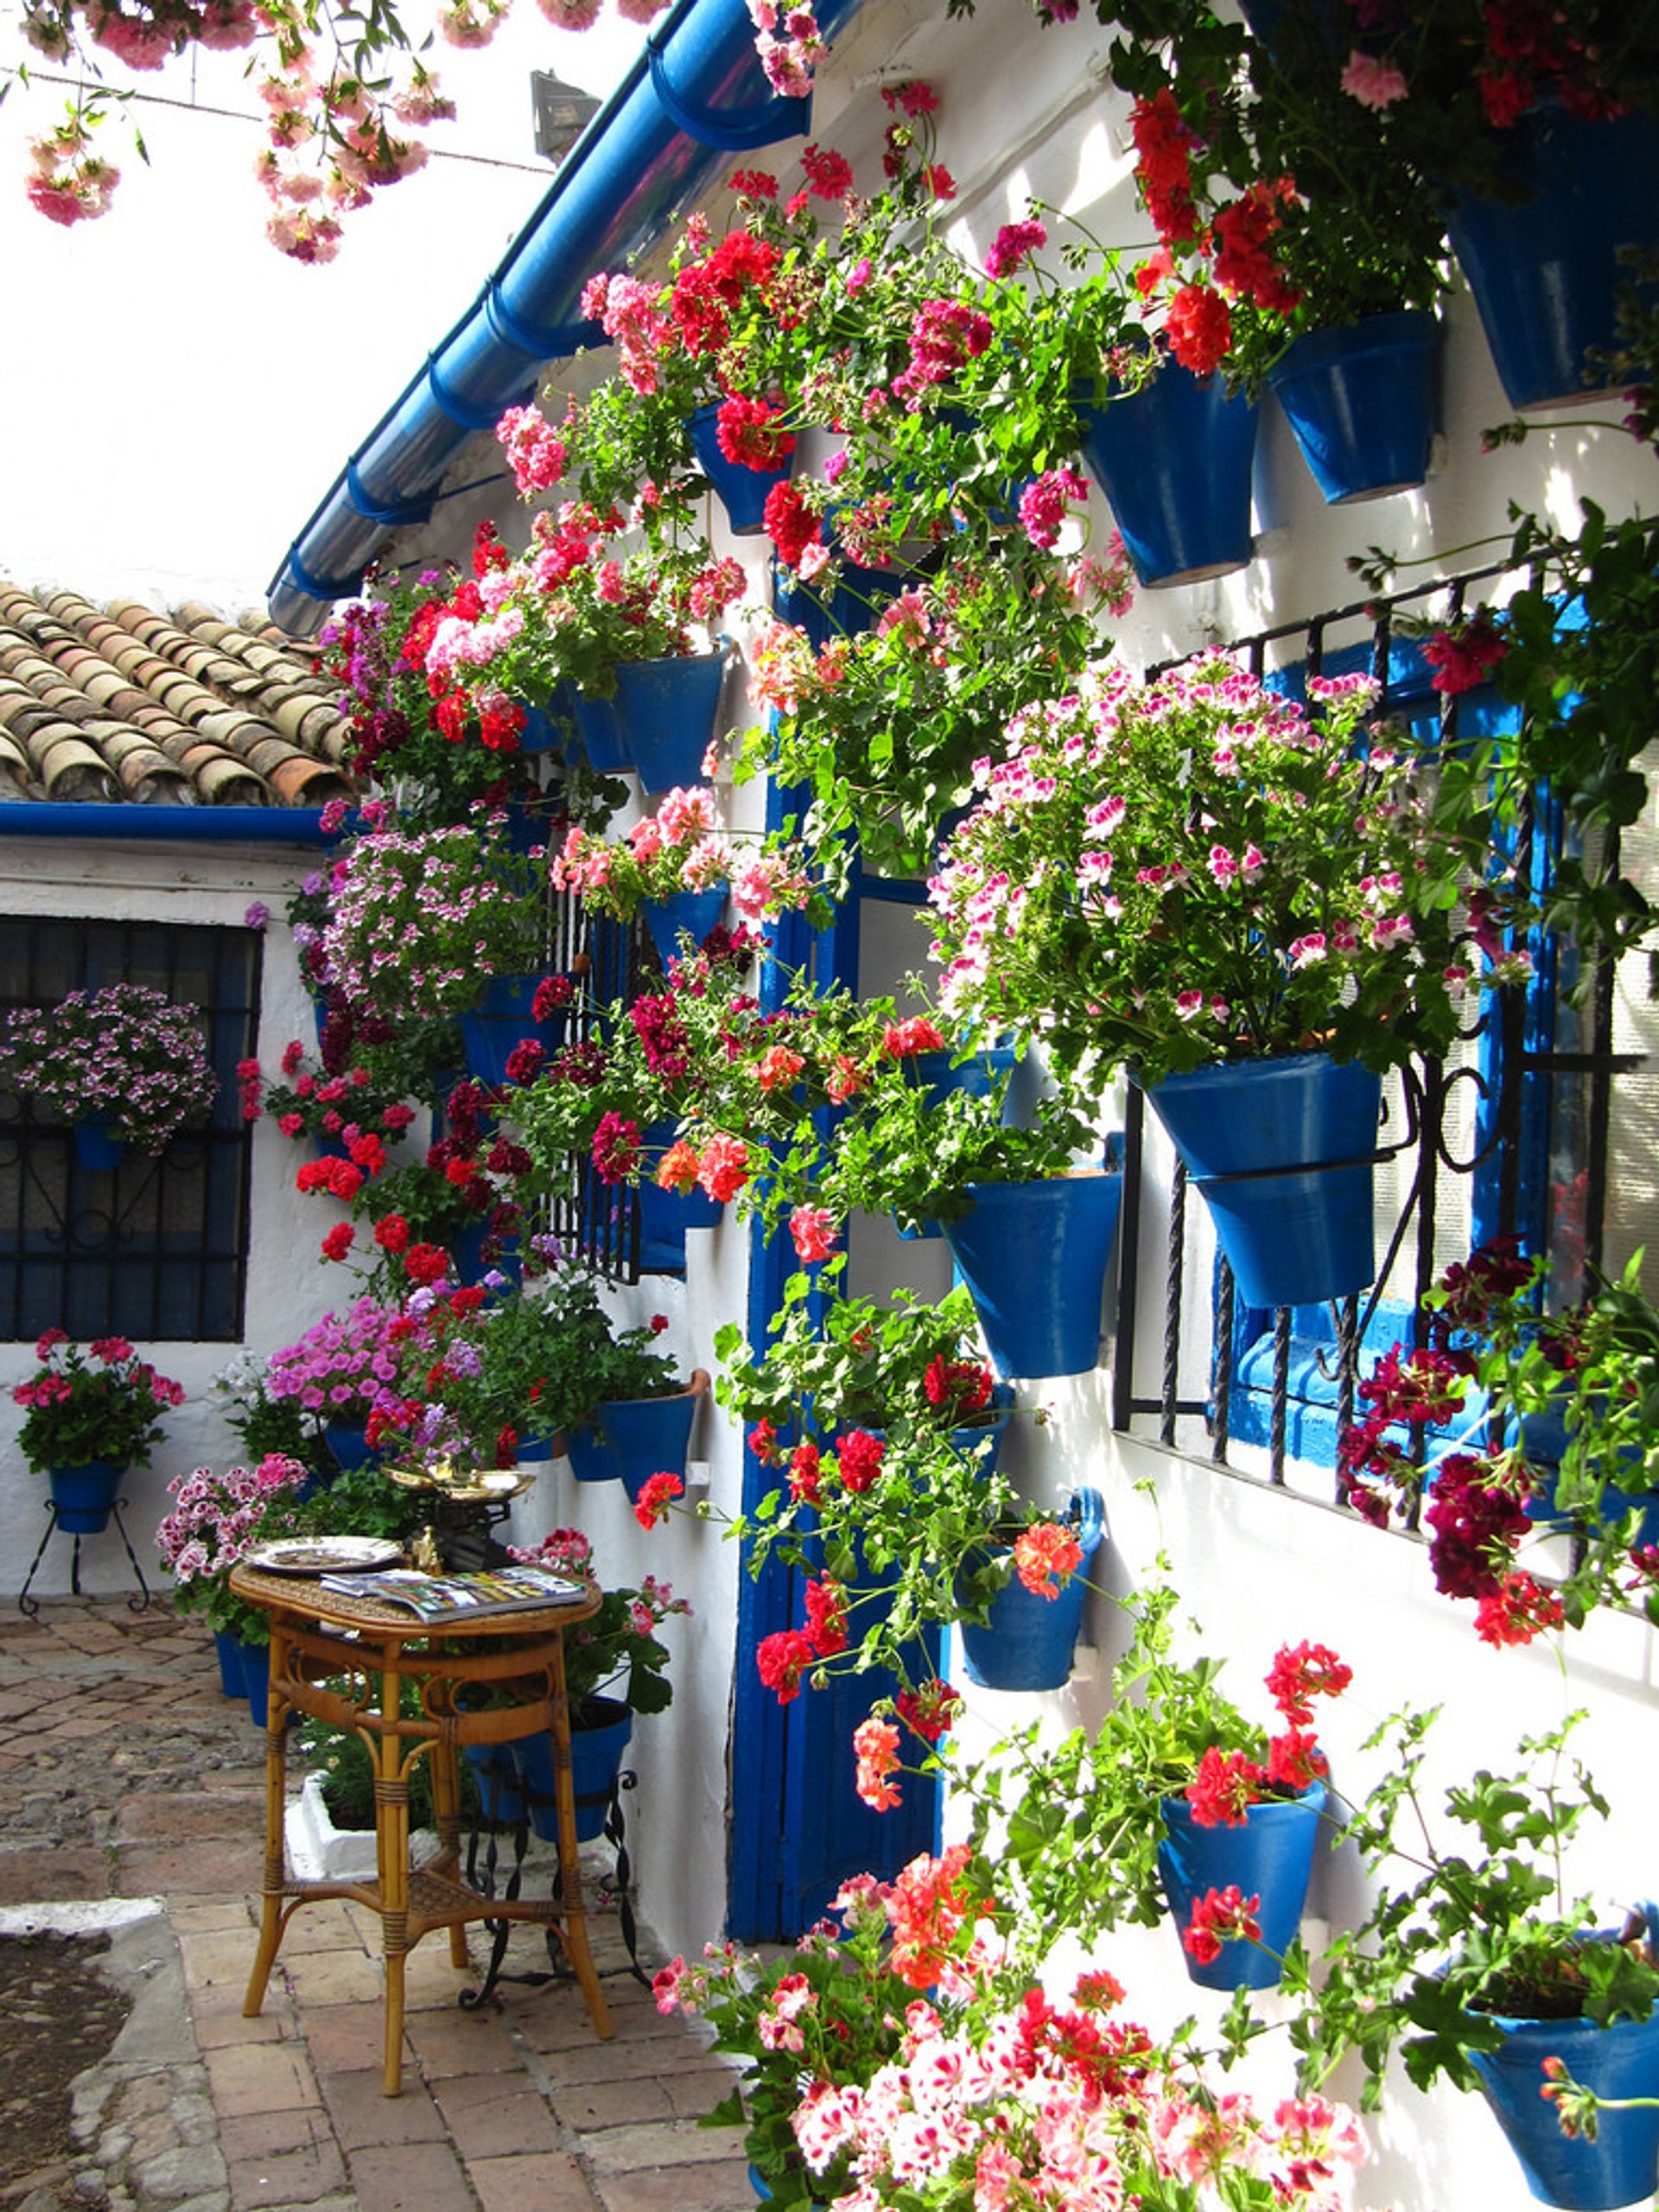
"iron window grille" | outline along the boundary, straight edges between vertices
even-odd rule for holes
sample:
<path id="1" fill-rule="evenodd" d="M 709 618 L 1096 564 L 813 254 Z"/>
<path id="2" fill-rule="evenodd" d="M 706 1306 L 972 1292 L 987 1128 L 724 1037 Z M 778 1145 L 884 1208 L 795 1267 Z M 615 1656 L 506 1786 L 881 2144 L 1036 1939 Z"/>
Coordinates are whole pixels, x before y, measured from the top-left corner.
<path id="1" fill-rule="evenodd" d="M 27 1339 L 55 1325 L 79 1340 L 112 1333 L 144 1340 L 236 1341 L 243 1336 L 249 1212 L 250 1139 L 239 1109 L 237 1064 L 254 1052 L 261 973 L 261 939 L 247 929 L 0 916 L 0 1012 L 24 1006 L 49 1008 L 73 989 L 93 991 L 123 981 L 143 984 L 202 1010 L 209 1058 L 219 1086 L 207 1124 L 181 1132 L 158 1158 L 130 1147 L 113 1172 L 91 1172 L 79 1163 L 73 1130 L 13 1091 L 0 1092 L 0 1339 Z"/>

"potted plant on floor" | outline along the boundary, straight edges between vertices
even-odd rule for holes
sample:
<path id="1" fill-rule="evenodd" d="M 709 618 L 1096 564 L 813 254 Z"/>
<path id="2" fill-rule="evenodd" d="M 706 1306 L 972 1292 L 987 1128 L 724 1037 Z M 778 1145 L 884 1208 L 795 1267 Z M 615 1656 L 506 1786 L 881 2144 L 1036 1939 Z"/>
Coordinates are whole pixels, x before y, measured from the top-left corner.
<path id="1" fill-rule="evenodd" d="M 174 1606 L 181 1614 L 202 1613 L 215 1638 L 223 1688 L 229 1695 L 246 1695 L 256 1726 L 264 1726 L 270 1616 L 233 1597 L 228 1587 L 229 1573 L 253 1544 L 270 1534 L 265 1523 L 276 1507 L 295 1504 L 312 1478 L 301 1459 L 271 1450 L 253 1465 L 237 1465 L 221 1473 L 204 1465 L 168 1483 L 168 1495 L 175 1502 L 157 1526 L 155 1539 L 163 1566 L 175 1580 Z"/>
<path id="2" fill-rule="evenodd" d="M 58 1525 L 76 1535 L 100 1533 L 106 1525 L 122 1477 L 130 1465 L 146 1465 L 162 1432 L 162 1414 L 184 1403 L 183 1388 L 141 1359 L 129 1339 L 114 1336 L 94 1339 L 85 1352 L 60 1329 L 50 1328 L 36 1342 L 36 1372 L 12 1388 L 13 1401 L 26 1409 L 17 1443 L 30 1470 L 48 1477 Z"/>
<path id="3" fill-rule="evenodd" d="M 159 1156 L 184 1128 L 207 1121 L 219 1089 L 203 1037 L 200 1008 L 172 1002 L 163 993 L 135 982 L 120 982 L 95 992 L 72 991 L 51 1008 L 16 1007 L 8 1015 L 0 1054 L 0 1080 L 72 1127 L 81 1165 L 95 1172 L 110 1172 L 118 1166 L 129 1143 Z"/>
<path id="4" fill-rule="evenodd" d="M 950 840 L 930 897 L 943 1003 L 959 1020 L 1038 1027 L 1057 1065 L 1100 1078 L 1122 1066 L 1142 1085 L 1205 1195 L 1246 1304 L 1271 1308 L 1356 1293 L 1372 1277 L 1371 1183 L 1382 1069 L 1449 1046 L 1472 995 L 1529 971 L 1527 955 L 1503 950 L 1498 931 L 1513 910 L 1487 823 L 1470 809 L 1452 825 L 1436 818 L 1434 767 L 1390 728 L 1364 728 L 1376 694 L 1367 678 L 1308 679 L 1312 712 L 1217 657 L 1143 683 L 1112 667 L 1020 726 L 1007 760 L 986 766 L 978 804 Z"/>

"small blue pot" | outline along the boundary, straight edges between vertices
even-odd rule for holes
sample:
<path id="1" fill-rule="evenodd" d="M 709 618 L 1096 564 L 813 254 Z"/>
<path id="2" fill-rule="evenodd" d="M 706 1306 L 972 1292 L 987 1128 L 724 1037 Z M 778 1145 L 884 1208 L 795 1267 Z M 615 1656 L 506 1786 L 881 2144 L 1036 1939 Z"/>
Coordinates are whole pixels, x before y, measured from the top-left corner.
<path id="1" fill-rule="evenodd" d="M 1380 1104 L 1380 1077 L 1356 1064 L 1338 1065 L 1320 1052 L 1216 1065 L 1166 1078 L 1147 1094 L 1205 1198 L 1245 1306 L 1269 1310 L 1343 1298 L 1364 1289 L 1375 1275 L 1373 1168 Z"/>
<path id="2" fill-rule="evenodd" d="M 759 470 L 728 459 L 720 447 L 717 431 L 718 405 L 712 404 L 696 410 L 687 424 L 698 466 L 724 506 L 731 531 L 737 536 L 756 535 L 764 528 L 765 501 L 773 487 L 791 477 L 793 458 L 774 467 Z"/>
<path id="3" fill-rule="evenodd" d="M 1224 1990 L 1275 1988 L 1281 1979 L 1280 1958 L 1298 1931 L 1304 1908 L 1326 1789 L 1318 1782 L 1294 1800 L 1266 1801 L 1249 1808 L 1243 1826 L 1201 1827 L 1184 1797 L 1166 1797 L 1161 1808 L 1166 1834 L 1157 1847 L 1160 1871 L 1171 1914 L 1183 1938 L 1191 1923 L 1192 1904 L 1211 1891 L 1235 1885 L 1245 1897 L 1258 1896 L 1262 1945 L 1242 1940 L 1223 1942 L 1217 1960 L 1203 1966 L 1182 1948 L 1190 1979 L 1203 1987 Z"/>
<path id="4" fill-rule="evenodd" d="M 94 1461 L 71 1467 L 54 1467 L 48 1471 L 58 1528 L 75 1535 L 99 1534 L 107 1525 L 128 1462 Z"/>
<path id="5" fill-rule="evenodd" d="M 1138 577 L 1147 587 L 1173 587 L 1217 576 L 1247 564 L 1251 556 L 1250 496 L 1257 410 L 1244 398 L 1228 399 L 1218 374 L 1203 382 L 1170 359 L 1142 387 L 1098 407 L 1079 404 L 1084 456 L 1103 488 Z"/>
<path id="6" fill-rule="evenodd" d="M 970 1681 L 981 1687 L 1011 1692 L 1046 1691 L 1063 1688 L 1071 1674 L 1086 1598 L 1089 1569 L 1105 1534 L 1103 1500 L 1097 1491 L 1085 1488 L 1076 1494 L 1077 1534 L 1084 1554 L 1079 1565 L 1056 1597 L 1046 1599 L 1031 1592 L 1014 1574 L 992 1601 L 987 1624 L 963 1622 L 958 1624 L 964 1671 Z"/>
<path id="7" fill-rule="evenodd" d="M 1355 326 L 1310 333 L 1296 340 L 1267 378 L 1326 504 L 1340 504 L 1389 495 L 1424 482 L 1437 423 L 1436 369 L 1440 326 L 1427 312 L 1404 311 L 1366 319 Z"/>
<path id="8" fill-rule="evenodd" d="M 264 1732 L 269 1726 L 270 1645 L 238 1643 L 244 1691 L 247 1698 L 251 1720 L 256 1727 Z"/>
<path id="9" fill-rule="evenodd" d="M 969 1185 L 970 1211 L 944 1227 L 952 1255 L 974 1301 L 998 1378 L 1082 1373 L 1094 1368 L 1098 1359 L 1102 1297 L 1116 1240 L 1122 1185 L 1122 1173 L 1092 1173 L 1031 1182 Z"/>
<path id="10" fill-rule="evenodd" d="M 601 1835 L 611 1796 L 632 1731 L 632 1711 L 615 1699 L 591 1699 L 588 1710 L 606 1715 L 600 1726 L 571 1728 L 571 1751 L 576 1834 L 579 1841 L 590 1841 Z M 544 1840 L 557 1841 L 556 1777 L 550 1738 L 545 1735 L 519 1738 L 508 1747 L 526 1798 L 533 1832 Z"/>
<path id="11" fill-rule="evenodd" d="M 513 1824 L 525 1818 L 527 1808 L 519 1787 L 518 1768 L 512 1755 L 518 1746 L 505 1745 L 463 1745 L 462 1751 L 474 1776 L 485 1821 Z"/>
<path id="12" fill-rule="evenodd" d="M 683 1478 L 693 1424 L 701 1402 L 701 1392 L 688 1389 L 664 1397 L 608 1402 L 598 1408 L 598 1418 L 617 1471 L 631 1500 L 636 1501 L 652 1473 L 670 1471 Z"/>
<path id="13" fill-rule="evenodd" d="M 1541 2097 L 1543 2060 L 1559 2056 L 1573 2079 L 1609 2100 L 1653 2096 L 1659 2092 L 1659 2011 L 1643 2022 L 1618 2021 L 1604 2029 L 1584 2018 L 1546 2021 L 1498 2018 L 1507 2040 L 1497 2052 L 1469 2052 L 1488 2104 L 1520 2163 L 1529 2190 L 1540 2202 L 1575 2212 L 1612 2212 L 1614 2208 L 1649 2201 L 1659 2182 L 1659 2109 L 1601 2112 L 1594 2141 L 1562 2135 L 1554 2105 Z"/>
<path id="14" fill-rule="evenodd" d="M 1010 1047 L 990 1047 L 975 1052 L 957 1065 L 951 1065 L 954 1056 L 950 1051 L 925 1052 L 906 1062 L 906 1077 L 924 1091 L 925 1104 L 934 1109 L 953 1093 L 959 1092 L 976 1096 L 986 1096 L 1016 1065 L 1017 1055 Z"/>
<path id="15" fill-rule="evenodd" d="M 327 1422 L 324 1428 L 324 1441 L 337 1466 L 342 1472 L 354 1471 L 378 1462 L 379 1454 L 368 1445 L 365 1427 L 345 1423 Z"/>
<path id="16" fill-rule="evenodd" d="M 631 766 L 617 699 L 589 697 L 576 690 L 571 699 L 572 716 L 590 766 L 597 772 L 608 775 L 626 772 Z"/>
<path id="17" fill-rule="evenodd" d="M 518 703 L 525 716 L 524 727 L 518 734 L 519 751 L 527 754 L 541 754 L 557 752 L 564 736 L 564 716 L 562 706 L 544 709 L 521 700 Z"/>
<path id="18" fill-rule="evenodd" d="M 563 1038 L 563 1021 L 538 1023 L 532 1008 L 541 975 L 493 976 L 478 1006 L 459 1016 L 468 1074 L 492 1089 L 501 1089 L 508 1081 L 505 1065 L 520 1042 L 534 1041 L 553 1050 L 555 1037 Z"/>
<path id="19" fill-rule="evenodd" d="M 213 1638 L 222 1694 L 226 1697 L 241 1698 L 246 1694 L 241 1659 L 242 1647 L 238 1639 L 226 1630 L 214 1630 Z"/>
<path id="20" fill-rule="evenodd" d="M 73 1123 L 73 1140 L 79 1164 L 88 1172 L 102 1173 L 114 1173 L 122 1163 L 128 1149 L 128 1139 L 112 1133 L 105 1124 L 86 1122 Z"/>
<path id="21" fill-rule="evenodd" d="M 698 949 L 720 921 L 725 911 L 727 893 L 723 886 L 702 892 L 683 891 L 665 899 L 649 899 L 642 902 L 639 912 L 664 968 L 681 954 L 680 937 L 688 935 Z"/>
<path id="22" fill-rule="evenodd" d="M 703 759 L 714 736 L 726 671 L 725 654 L 718 652 L 704 655 L 619 664 L 615 669 L 618 709 L 628 754 L 645 791 L 655 794 L 677 787 L 692 787 L 703 780 Z"/>
<path id="23" fill-rule="evenodd" d="M 575 1479 L 581 1483 L 594 1484 L 620 1479 L 620 1471 L 602 1431 L 595 1425 L 582 1422 L 567 1432 L 566 1450 Z"/>
<path id="24" fill-rule="evenodd" d="M 774 569 L 773 608 L 780 619 L 804 630 L 815 652 L 820 652 L 836 636 L 853 638 L 869 630 L 898 593 L 903 581 L 894 572 L 841 562 L 835 584 L 825 587 L 803 582 L 788 582 L 782 567 Z"/>
<path id="25" fill-rule="evenodd" d="M 1659 119 L 1638 108 L 1613 121 L 1583 120 L 1551 104 L 1534 109 L 1502 134 L 1505 162 L 1517 190 L 1514 200 L 1452 199 L 1446 209 L 1448 238 L 1472 294 L 1504 392 L 1516 408 L 1547 406 L 1586 397 L 1586 376 L 1605 378 L 1586 358 L 1592 348 L 1611 348 L 1617 342 L 1616 303 L 1633 274 L 1618 258 L 1621 247 L 1659 250 Z"/>
<path id="26" fill-rule="evenodd" d="M 491 1271 L 499 1272 L 507 1283 L 516 1285 L 522 1281 L 522 1255 L 514 1240 L 507 1245 L 498 1258 L 486 1262 L 483 1249 L 487 1236 L 486 1222 L 480 1220 L 451 1235 L 448 1240 L 456 1281 L 465 1287 L 480 1284 Z"/>

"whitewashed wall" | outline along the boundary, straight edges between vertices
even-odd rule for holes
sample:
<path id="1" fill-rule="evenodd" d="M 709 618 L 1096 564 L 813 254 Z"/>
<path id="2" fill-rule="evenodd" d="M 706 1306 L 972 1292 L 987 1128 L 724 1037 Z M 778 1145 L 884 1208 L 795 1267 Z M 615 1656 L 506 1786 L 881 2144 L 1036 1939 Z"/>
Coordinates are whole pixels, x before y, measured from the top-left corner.
<path id="1" fill-rule="evenodd" d="M 180 845 L 32 838 L 0 840 L 0 911 L 38 919 L 49 916 L 239 928 L 251 901 L 261 900 L 278 917 L 305 874 L 321 863 L 318 847 L 234 848 L 210 842 Z M 263 1355 L 280 1347 L 357 1287 L 349 1274 L 321 1264 L 317 1249 L 326 1229 L 343 1216 L 329 1199 L 301 1201 L 292 1189 L 296 1148 L 266 1120 L 254 1130 L 244 1348 Z M 236 1343 L 140 1342 L 139 1351 L 186 1389 L 186 1404 L 169 1415 L 149 1469 L 133 1468 L 124 1485 L 126 1527 L 152 1586 L 168 1589 L 152 1541 L 170 1478 L 201 1464 L 233 1465 L 238 1440 L 225 1422 L 213 1381 L 238 1351 Z M 45 1525 L 46 1483 L 29 1471 L 14 1446 L 21 1416 L 7 1388 L 0 1395 L 0 1593 L 8 1601 L 21 1584 Z M 301 986 L 290 938 L 278 918 L 265 936 L 257 1053 L 264 1069 L 273 1071 L 289 1039 L 313 1034 L 310 1003 Z M 131 1572 L 113 1527 L 81 1542 L 81 1586 L 92 1592 L 131 1589 Z M 30 1594 L 47 1597 L 68 1591 L 73 1539 L 54 1535 Z M 34 1343 L 0 1346 L 0 1380 L 9 1386 L 35 1371 Z"/>

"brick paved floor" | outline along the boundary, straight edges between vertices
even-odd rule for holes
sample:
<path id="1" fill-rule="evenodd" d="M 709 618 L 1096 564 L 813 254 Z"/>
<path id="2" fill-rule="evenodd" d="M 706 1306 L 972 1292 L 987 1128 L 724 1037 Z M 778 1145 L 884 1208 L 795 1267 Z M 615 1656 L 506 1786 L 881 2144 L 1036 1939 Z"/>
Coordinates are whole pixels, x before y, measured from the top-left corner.
<path id="1" fill-rule="evenodd" d="M 505 1980 L 488 2007 L 463 2012 L 455 2000 L 479 1976 L 451 1968 L 442 1934 L 410 1956 L 403 2096 L 382 2095 L 379 1930 L 374 1915 L 345 1900 L 305 1906 L 290 1923 L 261 2018 L 245 2021 L 239 2010 L 253 1949 L 262 1853 L 263 1745 L 245 1711 L 221 1696 L 211 1642 L 200 1625 L 105 1599 L 46 1600 L 36 1621 L 0 1620 L 0 1910 L 159 1897 L 168 1936 L 142 1969 L 154 1984 L 111 2061 L 77 2085 L 78 2127 L 106 2201 L 142 2212 L 747 2212 L 753 2202 L 737 2134 L 696 2126 L 730 2080 L 685 2021 L 663 2019 L 630 1973 L 613 1917 L 601 1910 L 589 1922 L 617 2031 L 610 2044 L 596 2041 L 575 1985 Z M 508 1977 L 547 1968 L 540 1931 L 518 1923 L 507 1957 Z M 473 1930 L 474 1957 L 481 1963 L 488 1937 Z M 79 2200 L 97 2197 L 80 2168 Z"/>

